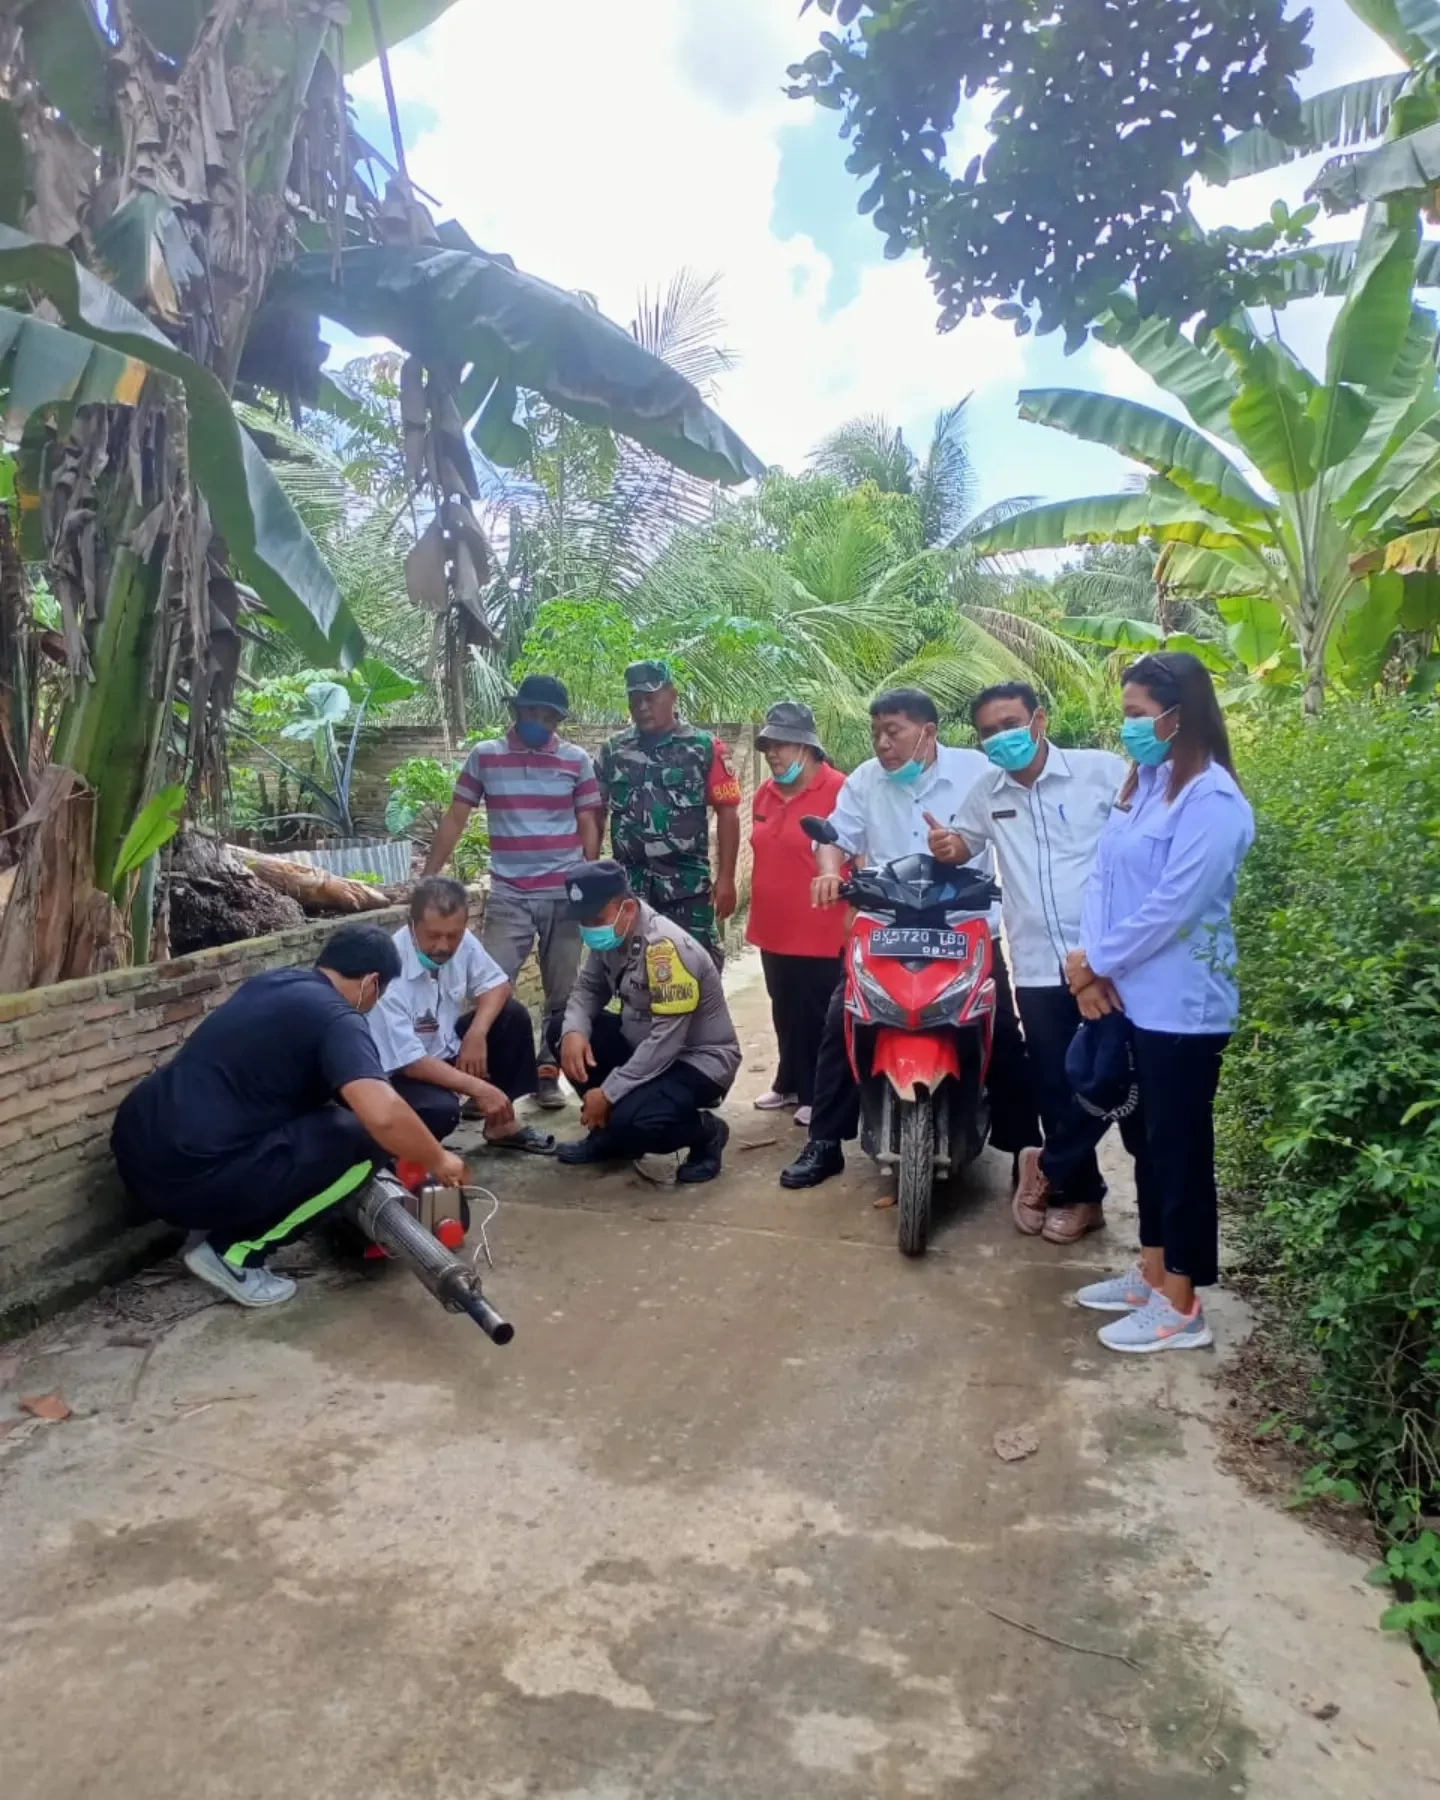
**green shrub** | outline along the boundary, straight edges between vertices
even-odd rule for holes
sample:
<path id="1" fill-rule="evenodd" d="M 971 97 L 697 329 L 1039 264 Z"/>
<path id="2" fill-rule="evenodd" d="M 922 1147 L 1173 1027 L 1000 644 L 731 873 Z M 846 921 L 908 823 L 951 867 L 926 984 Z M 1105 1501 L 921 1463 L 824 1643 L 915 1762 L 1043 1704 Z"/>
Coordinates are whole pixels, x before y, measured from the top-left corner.
<path id="1" fill-rule="evenodd" d="M 1440 1505 L 1440 875 L 1440 714 L 1398 705 L 1336 710 L 1318 723 L 1279 721 L 1253 733 L 1242 751 L 1241 775 L 1257 813 L 1257 840 L 1245 867 L 1235 911 L 1243 1002 L 1242 1024 L 1227 1061 L 1219 1113 L 1221 1173 L 1236 1209 L 1244 1254 L 1316 1371 L 1309 1417 L 1292 1423 L 1315 1451 L 1314 1489 L 1366 1500 L 1389 1535 L 1404 1536 L 1419 1515 Z"/>
<path id="2" fill-rule="evenodd" d="M 385 815 L 386 828 L 396 835 L 408 834 L 428 851 L 442 816 L 452 800 L 459 767 L 450 767 L 435 758 L 417 756 L 406 759 L 389 772 L 387 779 L 390 792 Z M 458 840 L 448 866 L 456 880 L 474 882 L 489 864 L 489 841 L 484 812 L 476 808 Z"/>

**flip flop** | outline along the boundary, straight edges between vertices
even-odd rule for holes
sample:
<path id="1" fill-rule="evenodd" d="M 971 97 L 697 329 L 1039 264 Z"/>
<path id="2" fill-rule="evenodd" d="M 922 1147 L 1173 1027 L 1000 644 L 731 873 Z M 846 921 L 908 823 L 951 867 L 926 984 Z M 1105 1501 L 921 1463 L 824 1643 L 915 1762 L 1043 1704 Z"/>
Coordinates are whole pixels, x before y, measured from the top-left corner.
<path id="1" fill-rule="evenodd" d="M 540 1155 L 554 1155 L 557 1147 L 554 1135 L 540 1131 L 533 1126 L 525 1125 L 518 1132 L 501 1139 L 484 1139 L 486 1147 L 495 1150 L 507 1150 Z"/>

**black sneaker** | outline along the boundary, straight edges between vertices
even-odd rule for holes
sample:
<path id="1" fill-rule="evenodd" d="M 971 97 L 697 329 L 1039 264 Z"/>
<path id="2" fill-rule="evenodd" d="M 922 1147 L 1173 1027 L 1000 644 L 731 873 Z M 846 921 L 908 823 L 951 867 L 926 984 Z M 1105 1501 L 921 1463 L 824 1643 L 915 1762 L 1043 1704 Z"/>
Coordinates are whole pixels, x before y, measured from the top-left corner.
<path id="1" fill-rule="evenodd" d="M 587 1164 L 618 1160 L 617 1152 L 610 1144 L 604 1131 L 592 1131 L 586 1137 L 560 1145 L 556 1152 L 556 1161 L 565 1164 Z"/>
<path id="2" fill-rule="evenodd" d="M 842 1172 L 845 1166 L 842 1148 L 838 1141 L 815 1139 L 808 1140 L 799 1157 L 781 1172 L 779 1179 L 782 1186 L 788 1189 L 799 1189 L 814 1186 Z"/>
<path id="3" fill-rule="evenodd" d="M 693 1184 L 711 1181 L 720 1173 L 723 1151 L 730 1135 L 730 1128 L 725 1120 L 714 1115 L 705 1115 L 703 1122 L 707 1128 L 699 1142 L 691 1148 L 685 1163 L 681 1165 L 676 1174 L 677 1183 Z"/>
<path id="4" fill-rule="evenodd" d="M 535 1093 L 536 1102 L 543 1110 L 562 1110 L 567 1104 L 566 1098 L 559 1085 L 559 1069 L 553 1065 L 541 1065 L 538 1074 L 537 1087 Z"/>

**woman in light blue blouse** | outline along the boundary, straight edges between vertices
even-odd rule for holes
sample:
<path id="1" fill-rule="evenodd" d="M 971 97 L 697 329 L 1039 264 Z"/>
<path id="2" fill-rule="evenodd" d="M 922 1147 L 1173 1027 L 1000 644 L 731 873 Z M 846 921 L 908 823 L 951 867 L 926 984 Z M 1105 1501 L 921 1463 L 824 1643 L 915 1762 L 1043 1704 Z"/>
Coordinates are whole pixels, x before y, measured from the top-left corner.
<path id="1" fill-rule="evenodd" d="M 1218 1204 L 1214 1168 L 1213 1106 L 1224 1051 L 1239 1012 L 1230 908 L 1241 863 L 1254 837 L 1253 814 L 1235 778 L 1228 737 L 1210 677 L 1200 660 L 1185 652 L 1158 652 L 1142 658 L 1122 675 L 1123 743 L 1134 765 L 1102 835 L 1083 904 L 1080 950 L 1072 953 L 1066 973 L 1083 1015 L 1090 1019 L 1121 1010 L 1131 1027 L 1138 1106 L 1121 1131 L 1134 1159 L 1140 1218 L 1141 1261 L 1127 1274 L 1080 1290 L 1080 1305 L 1124 1315 L 1098 1334 L 1107 1348 L 1132 1353 L 1204 1347 L 1214 1341 L 1195 1290 L 1218 1280 Z"/>

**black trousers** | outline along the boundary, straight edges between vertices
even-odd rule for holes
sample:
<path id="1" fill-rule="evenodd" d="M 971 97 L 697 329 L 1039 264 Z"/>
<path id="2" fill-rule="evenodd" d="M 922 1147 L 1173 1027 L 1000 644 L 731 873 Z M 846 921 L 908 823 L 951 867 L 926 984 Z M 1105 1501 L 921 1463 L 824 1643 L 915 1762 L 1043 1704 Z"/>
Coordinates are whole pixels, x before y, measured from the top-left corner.
<path id="1" fill-rule="evenodd" d="M 512 996 L 492 1022 L 486 1035 L 489 1073 L 487 1079 L 513 1100 L 534 1093 L 538 1084 L 538 1067 L 529 1010 Z M 458 1127 L 464 1097 L 449 1089 L 400 1074 L 392 1077 L 392 1085 L 441 1143 Z M 463 1038 L 473 1019 L 473 1011 L 457 1020 L 457 1034 Z"/>
<path id="2" fill-rule="evenodd" d="M 998 941 L 992 947 L 996 996 L 996 1008 L 988 1086 L 991 1109 L 990 1143 L 999 1150 L 1013 1155 L 1039 1140 L 1039 1119 L 1030 1088 L 1024 1043 L 1010 985 L 1008 966 Z M 817 1059 L 813 1111 L 809 1134 L 812 1139 L 838 1141 L 856 1137 L 859 1127 L 859 1089 L 849 1066 L 844 1037 L 844 981 L 832 991 Z"/>
<path id="3" fill-rule="evenodd" d="M 783 954 L 761 949 L 760 955 L 778 1046 L 778 1064 L 773 1086 L 775 1093 L 796 1095 L 800 1106 L 812 1105 L 814 1098 L 816 1065 L 830 1000 L 844 969 L 838 958 Z"/>
<path id="4" fill-rule="evenodd" d="M 689 1065 L 676 1062 L 659 1075 L 633 1089 L 613 1104 L 608 1122 L 598 1136 L 604 1149 L 619 1159 L 672 1152 L 697 1146 L 708 1136 L 703 1111 L 720 1106 L 728 1090 Z M 616 1069 L 625 1066 L 634 1052 L 624 1037 L 618 1014 L 603 1012 L 594 1020 L 589 1040 L 596 1065 L 582 1091 L 598 1086 Z"/>
<path id="5" fill-rule="evenodd" d="M 1166 1272 L 1189 1279 L 1197 1286 L 1212 1285 L 1218 1278 L 1219 1218 L 1214 1163 L 1213 1108 L 1228 1034 L 1175 1034 L 1134 1027 L 1134 1053 L 1139 1105 L 1120 1125 L 1123 1143 L 1134 1159 L 1142 1248 L 1163 1249 Z M 1040 1164 L 1052 1184 L 1065 1185 L 1108 1128 L 1108 1123 L 1079 1110 L 1056 1140 L 1047 1142 Z"/>
<path id="6" fill-rule="evenodd" d="M 1016 988 L 1016 1001 L 1024 1035 L 1031 1088 L 1037 1104 L 1046 1145 L 1056 1140 L 1067 1141 L 1073 1133 L 1085 1136 L 1084 1124 L 1090 1117 L 1075 1099 L 1065 1069 L 1066 1052 L 1081 1022 L 1079 1008 L 1067 986 Z M 1093 1144 L 1082 1154 L 1077 1151 L 1070 1161 L 1064 1186 L 1057 1185 L 1052 1178 L 1048 1200 L 1051 1205 L 1103 1202 L 1106 1191 Z"/>
<path id="7" fill-rule="evenodd" d="M 119 1171 L 129 1191 L 149 1214 L 181 1229 L 205 1232 L 214 1250 L 236 1268 L 260 1262 L 273 1249 L 301 1233 L 358 1187 L 386 1157 L 351 1111 L 338 1104 L 329 1104 L 286 1123 L 193 1182 L 182 1186 L 157 1186 L 148 1179 L 146 1146 L 128 1143 L 118 1130 L 114 1144 Z"/>

